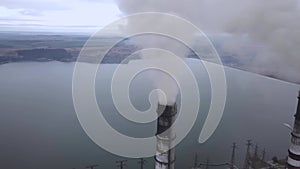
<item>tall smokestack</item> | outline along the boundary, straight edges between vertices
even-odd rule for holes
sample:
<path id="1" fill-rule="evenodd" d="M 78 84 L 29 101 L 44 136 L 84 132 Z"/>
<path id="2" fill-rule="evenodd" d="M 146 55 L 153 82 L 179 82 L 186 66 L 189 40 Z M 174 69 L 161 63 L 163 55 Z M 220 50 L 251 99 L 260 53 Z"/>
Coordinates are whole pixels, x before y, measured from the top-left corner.
<path id="1" fill-rule="evenodd" d="M 157 110 L 159 117 L 157 121 L 157 131 L 156 135 L 157 139 L 157 145 L 155 159 L 156 163 L 155 165 L 155 169 L 174 169 L 175 159 L 175 148 L 170 148 L 173 146 L 176 135 L 173 129 L 174 128 L 172 125 L 174 122 L 176 118 L 177 112 L 177 107 L 175 102 L 173 105 L 163 105 L 159 104 Z"/>
<path id="2" fill-rule="evenodd" d="M 297 111 L 295 115 L 293 116 L 295 117 L 294 126 L 293 130 L 291 134 L 292 136 L 291 141 L 291 145 L 288 151 L 289 155 L 288 154 L 287 169 L 300 169 L 300 92 L 299 90 L 298 102 Z"/>

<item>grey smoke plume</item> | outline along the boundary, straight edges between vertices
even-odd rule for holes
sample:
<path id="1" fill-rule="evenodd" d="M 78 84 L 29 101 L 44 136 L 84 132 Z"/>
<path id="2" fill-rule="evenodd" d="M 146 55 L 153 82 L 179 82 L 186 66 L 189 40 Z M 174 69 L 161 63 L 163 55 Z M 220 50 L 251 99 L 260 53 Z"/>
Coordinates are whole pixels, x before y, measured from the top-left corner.
<path id="1" fill-rule="evenodd" d="M 182 73 L 182 67 L 184 62 L 178 62 L 177 57 L 181 59 L 187 55 L 188 48 L 183 45 L 179 42 L 175 40 L 165 36 L 161 35 L 148 34 L 135 37 L 130 41 L 146 49 L 147 50 L 141 50 L 140 55 L 143 59 L 144 62 L 152 65 L 159 69 L 149 71 L 147 72 L 149 76 L 153 81 L 154 84 L 157 89 L 160 89 L 158 95 L 159 102 L 162 104 L 166 104 L 171 105 L 175 103 L 179 90 L 178 85 L 176 79 L 180 80 Z M 157 18 L 153 18 L 156 22 L 158 27 L 152 26 L 153 24 L 152 22 L 146 23 L 143 22 L 139 25 L 133 25 L 134 28 L 130 27 L 128 28 L 132 28 L 126 31 L 131 31 L 139 26 L 144 27 L 150 27 L 159 32 L 164 32 L 170 29 L 170 24 L 168 19 L 162 16 L 158 21 Z M 192 41 L 194 35 L 193 31 L 188 33 L 184 34 L 185 39 Z"/>
<path id="2" fill-rule="evenodd" d="M 279 1 L 281 0 L 266 0 L 268 1 L 251 0 L 239 2 L 235 0 L 231 0 L 238 5 L 241 11 L 236 13 L 233 17 L 228 19 L 228 22 L 221 27 L 224 31 L 241 37 L 243 36 L 247 38 L 250 42 L 259 47 L 254 48 L 256 55 L 248 56 L 248 58 L 240 58 L 241 60 L 245 59 L 249 62 L 244 64 L 247 65 L 246 69 L 256 72 L 270 75 L 293 82 L 300 83 L 300 78 L 299 74 L 300 70 L 300 48 L 298 47 L 300 43 L 300 22 L 296 22 L 300 19 L 299 1 L 295 0 Z M 243 52 L 240 50 L 247 50 L 244 48 L 240 48 L 238 44 L 242 41 L 236 41 L 233 45 L 232 52 L 238 53 Z"/>
<path id="3" fill-rule="evenodd" d="M 166 0 L 118 0 L 119 9 L 125 14 L 131 14 L 139 12 L 164 12 L 174 14 L 184 18 L 190 21 L 196 25 L 206 33 L 218 36 L 226 34 L 228 38 L 221 43 L 218 49 L 221 54 L 224 53 L 232 55 L 242 63 L 242 64 L 235 67 L 262 74 L 269 75 L 292 82 L 300 83 L 300 46 L 300 6 L 298 0 L 214 0 L 186 0 L 182 1 Z M 173 28 L 165 27 L 168 29 L 175 29 Z"/>
<path id="4" fill-rule="evenodd" d="M 177 81 L 180 77 L 182 72 L 182 65 L 184 62 L 180 62 L 174 57 L 184 58 L 187 54 L 188 48 L 178 41 L 173 39 L 170 37 L 164 36 L 164 32 L 172 32 L 178 36 L 183 37 L 186 43 L 190 43 L 193 39 L 195 35 L 193 31 L 191 31 L 184 25 L 177 24 L 176 29 L 172 26 L 175 19 L 175 17 L 173 21 L 172 17 L 163 15 L 150 14 L 146 17 L 138 17 L 138 22 L 134 19 L 128 19 L 127 24 L 124 30 L 126 33 L 133 34 L 142 30 L 148 30 L 152 32 L 156 32 L 161 35 L 149 33 L 134 37 L 130 40 L 137 45 L 146 49 L 152 48 L 152 50 L 142 50 L 140 54 L 144 61 L 153 65 L 158 69 L 147 72 L 153 81 L 154 84 L 157 89 L 160 89 L 158 93 L 158 99 L 161 104 L 167 104 L 171 105 L 175 103 L 179 91 Z M 130 9 L 131 3 L 129 2 L 119 6 L 123 6 L 130 5 L 124 9 Z M 154 10 L 143 10 L 143 12 L 157 12 Z M 160 70 L 157 70 L 162 68 L 168 71 L 165 72 Z M 132 13 L 140 12 L 142 11 L 136 11 Z M 125 13 L 132 14 L 129 11 Z M 156 3 L 153 7 L 158 5 Z"/>

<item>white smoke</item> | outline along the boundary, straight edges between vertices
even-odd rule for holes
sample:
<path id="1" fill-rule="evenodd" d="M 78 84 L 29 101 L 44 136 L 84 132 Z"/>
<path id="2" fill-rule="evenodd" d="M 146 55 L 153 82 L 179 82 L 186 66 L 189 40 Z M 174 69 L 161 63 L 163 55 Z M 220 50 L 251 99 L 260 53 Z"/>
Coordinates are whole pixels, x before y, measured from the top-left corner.
<path id="1" fill-rule="evenodd" d="M 190 43 L 193 39 L 195 35 L 194 32 L 189 31 L 184 25 L 177 25 L 176 29 L 172 28 L 173 21 L 170 16 L 162 15 L 153 15 L 149 14 L 146 18 L 139 18 L 138 21 L 129 19 L 127 20 L 127 24 L 124 31 L 129 34 L 134 34 L 135 32 L 139 32 L 139 30 L 147 30 L 160 33 L 162 34 L 153 34 L 149 33 L 138 36 L 132 37 L 131 41 L 137 45 L 146 49 L 149 48 L 155 48 L 161 50 L 151 50 L 151 52 L 148 50 L 142 50 L 140 54 L 144 61 L 158 66 L 166 68 L 168 72 L 157 70 L 148 72 L 156 88 L 160 89 L 158 94 L 159 102 L 162 104 L 167 104 L 171 105 L 175 103 L 179 90 L 176 80 L 180 78 L 181 74 L 182 66 L 174 57 L 178 57 L 183 58 L 187 55 L 188 48 L 180 42 L 169 37 L 163 35 L 164 32 L 174 32 L 177 36 L 184 37 L 185 43 Z M 156 12 L 154 7 L 160 5 L 157 3 L 153 3 L 146 4 L 139 2 L 134 6 L 139 5 L 145 8 L 140 11 L 135 9 L 135 7 L 131 8 L 134 1 L 120 1 L 120 8 L 124 7 L 123 11 L 129 14 L 140 12 Z M 149 6 L 149 10 L 147 9 Z"/>
<path id="2" fill-rule="evenodd" d="M 158 68 L 164 68 L 168 70 L 167 72 L 162 71 L 157 69 L 153 70 L 147 72 L 149 76 L 153 81 L 153 83 L 158 90 L 163 92 L 158 93 L 159 102 L 162 104 L 166 104 L 171 105 L 175 103 L 179 90 L 176 80 L 180 78 L 181 76 L 182 65 L 178 61 L 174 60 L 174 57 L 178 57 L 183 58 L 187 55 L 187 49 L 184 45 L 177 41 L 168 37 L 161 35 L 148 34 L 135 37 L 130 41 L 146 49 L 153 49 L 151 50 L 142 50 L 140 55 L 146 63 L 150 63 Z M 145 27 L 144 26 L 153 28 L 156 32 L 164 32 L 168 30 L 170 25 L 169 20 L 162 17 L 158 21 L 157 18 L 153 18 L 156 22 L 146 22 L 148 23 L 143 22 L 139 25 L 134 25 L 127 31 L 131 31 L 139 26 Z M 194 35 L 193 32 L 188 32 L 190 33 L 185 34 L 185 38 L 191 41 Z M 152 25 L 155 23 L 157 27 Z"/>
<path id="3" fill-rule="evenodd" d="M 174 14 L 185 18 L 195 24 L 206 33 L 211 34 L 227 34 L 232 35 L 228 41 L 224 41 L 220 48 L 222 52 L 226 52 L 239 57 L 237 59 L 243 63 L 243 69 L 258 73 L 270 75 L 292 82 L 300 83 L 300 78 L 299 74 L 300 70 L 300 21 L 300 12 L 298 0 L 215 0 L 186 0 L 182 1 L 166 0 L 118 0 L 119 9 L 125 14 L 131 14 L 139 12 L 164 12 Z M 171 30 L 177 28 L 171 28 L 166 24 L 157 24 Z M 146 24 L 138 26 L 148 26 Z M 155 43 L 158 41 L 153 41 L 150 43 Z"/>

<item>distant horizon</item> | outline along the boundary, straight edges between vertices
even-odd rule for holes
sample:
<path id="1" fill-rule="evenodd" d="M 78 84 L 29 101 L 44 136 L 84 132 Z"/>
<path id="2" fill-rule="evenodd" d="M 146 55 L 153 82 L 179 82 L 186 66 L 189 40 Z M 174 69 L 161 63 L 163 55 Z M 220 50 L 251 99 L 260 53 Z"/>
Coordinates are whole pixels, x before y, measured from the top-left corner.
<path id="1" fill-rule="evenodd" d="M 40 25 L 32 26 L 26 25 L 18 26 L 0 25 L 1 28 L 0 33 L 23 33 L 28 34 L 26 33 L 33 34 L 47 34 L 51 35 L 60 34 L 83 35 L 90 36 L 104 28 L 104 26 L 95 26 L 89 25 L 91 26 L 85 25 L 87 26 L 73 25 L 66 25 L 62 26 L 56 25 Z M 106 36 L 118 36 L 120 35 L 120 31 L 111 29 L 110 30 L 105 32 Z"/>
<path id="2" fill-rule="evenodd" d="M 99 25 L 105 25 L 118 18 L 121 14 L 121 13 L 114 1 L 87 1 L 81 0 L 71 1 L 67 0 L 63 1 L 50 0 L 40 1 L 33 0 L 19 1 L 8 1 L 4 0 L 0 6 L 0 28 L 5 30 L 5 26 L 11 28 L 18 27 L 18 29 L 28 29 L 28 27 L 35 29 L 39 29 L 39 27 L 79 27 L 99 27 Z"/>
<path id="3" fill-rule="evenodd" d="M 0 32 L 7 33 L 11 32 L 28 33 L 45 33 L 54 34 L 58 33 L 67 34 L 77 34 L 90 35 L 96 32 L 102 28 L 104 27 L 90 26 L 52 26 L 44 25 L 28 26 L 22 25 L 24 26 L 14 26 L 4 25 L 6 26 L 1 25 L 0 24 L 1 28 Z"/>

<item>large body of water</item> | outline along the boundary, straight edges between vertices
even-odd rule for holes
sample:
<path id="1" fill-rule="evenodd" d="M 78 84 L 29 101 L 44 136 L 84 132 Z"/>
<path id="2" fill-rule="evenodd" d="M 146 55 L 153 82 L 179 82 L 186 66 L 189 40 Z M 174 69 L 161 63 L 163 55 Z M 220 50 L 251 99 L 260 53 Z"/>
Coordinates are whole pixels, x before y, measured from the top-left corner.
<path id="1" fill-rule="evenodd" d="M 72 78 L 74 63 L 47 62 L 43 63 L 26 62 L 0 65 L 0 168 L 21 169 L 62 169 L 81 168 L 94 163 L 99 164 L 100 168 L 113 169 L 117 167 L 115 161 L 123 158 L 110 154 L 99 147 L 90 140 L 81 127 L 75 113 L 72 100 Z M 232 142 L 237 142 L 239 148 L 236 155 L 241 167 L 245 154 L 245 144 L 247 139 L 252 139 L 254 143 L 258 143 L 261 152 L 262 148 L 266 148 L 268 160 L 274 156 L 285 157 L 290 143 L 290 132 L 288 128 L 284 127 L 283 123 L 292 123 L 297 101 L 297 97 L 300 86 L 275 80 L 254 74 L 226 68 L 228 88 L 228 95 L 224 115 L 219 126 L 211 138 L 205 144 L 199 144 L 197 140 L 210 104 L 210 89 L 206 73 L 199 61 L 191 61 L 190 65 L 197 78 L 201 95 L 201 105 L 197 121 L 191 132 L 176 148 L 176 169 L 182 169 L 192 167 L 194 153 L 198 152 L 199 160 L 204 162 L 209 157 L 211 162 L 226 162 L 230 159 Z M 117 114 L 112 102 L 109 85 L 112 74 L 116 65 L 103 65 L 100 69 L 101 75 L 97 76 L 96 87 L 98 102 L 108 121 L 120 132 L 132 134 L 136 133 L 141 136 L 147 136 L 155 133 L 155 122 L 139 127 L 123 118 Z M 132 103 L 140 109 L 146 109 L 148 105 L 148 93 L 151 89 L 150 81 L 145 80 L 143 76 L 138 76 L 134 81 L 130 90 Z M 138 169 L 137 159 L 128 159 L 127 168 Z M 145 169 L 155 168 L 153 159 L 149 157 Z"/>

